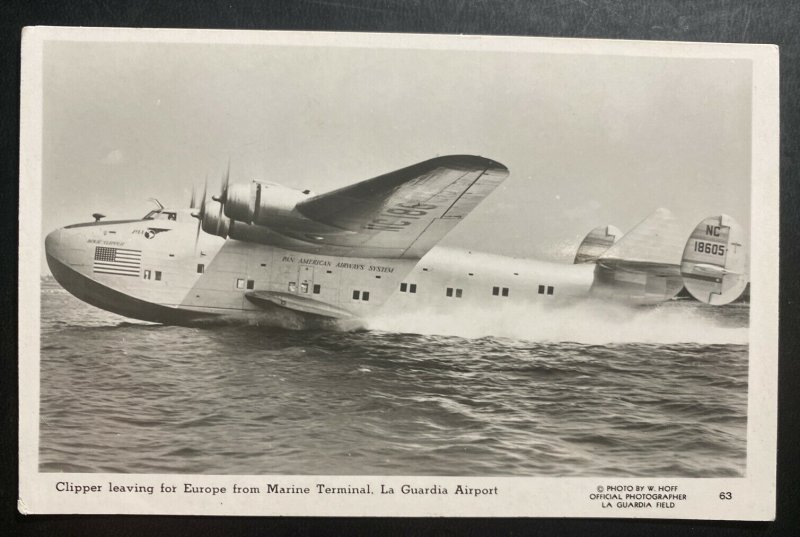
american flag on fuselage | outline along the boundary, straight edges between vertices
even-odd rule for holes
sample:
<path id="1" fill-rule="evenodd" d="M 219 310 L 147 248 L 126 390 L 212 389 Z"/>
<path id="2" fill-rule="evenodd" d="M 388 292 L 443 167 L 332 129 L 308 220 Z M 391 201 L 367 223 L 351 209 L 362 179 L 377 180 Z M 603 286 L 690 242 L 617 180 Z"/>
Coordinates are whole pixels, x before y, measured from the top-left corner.
<path id="1" fill-rule="evenodd" d="M 95 250 L 93 269 L 94 273 L 109 274 L 139 277 L 141 268 L 141 250 L 138 250 L 98 246 Z"/>

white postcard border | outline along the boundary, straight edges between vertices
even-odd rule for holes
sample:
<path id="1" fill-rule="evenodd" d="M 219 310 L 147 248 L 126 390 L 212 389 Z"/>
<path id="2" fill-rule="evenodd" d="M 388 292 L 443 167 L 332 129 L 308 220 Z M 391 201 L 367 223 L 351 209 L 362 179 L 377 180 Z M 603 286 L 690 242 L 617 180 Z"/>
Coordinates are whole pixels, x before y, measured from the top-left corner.
<path id="1" fill-rule="evenodd" d="M 754 45 L 504 37 L 353 33 L 33 27 L 25 29 L 23 37 L 21 110 L 19 296 L 19 409 L 20 473 L 18 509 L 23 513 L 128 513 L 151 514 L 360 516 L 476 516 L 603 517 L 763 520 L 774 519 L 777 426 L 779 169 L 778 52 L 774 45 Z M 81 41 L 214 43 L 307 46 L 523 51 L 556 54 L 599 54 L 688 58 L 724 58 L 751 59 L 753 66 L 751 249 L 751 305 L 746 477 L 739 478 L 615 478 L 360 476 L 271 476 L 41 473 L 38 469 L 39 437 L 40 262 L 41 248 L 42 77 L 43 43 L 50 40 Z M 672 508 L 606 509 L 592 496 L 608 491 L 610 487 L 642 487 L 642 493 L 664 487 L 663 493 L 687 495 Z M 336 488 L 369 486 L 372 494 L 343 494 L 318 492 L 319 485 Z M 401 494 L 402 485 L 448 489 L 449 494 Z M 270 484 L 311 489 L 309 494 L 279 494 L 264 492 Z M 153 492 L 109 492 L 111 486 L 153 486 Z M 186 486 L 227 488 L 225 493 L 186 493 Z M 233 486 L 259 487 L 259 494 L 232 493 Z M 458 486 L 496 493 L 454 495 Z M 100 485 L 102 492 L 57 490 Z M 380 494 L 381 486 L 395 488 L 394 496 Z M 176 493 L 162 492 L 161 487 L 176 486 Z"/>

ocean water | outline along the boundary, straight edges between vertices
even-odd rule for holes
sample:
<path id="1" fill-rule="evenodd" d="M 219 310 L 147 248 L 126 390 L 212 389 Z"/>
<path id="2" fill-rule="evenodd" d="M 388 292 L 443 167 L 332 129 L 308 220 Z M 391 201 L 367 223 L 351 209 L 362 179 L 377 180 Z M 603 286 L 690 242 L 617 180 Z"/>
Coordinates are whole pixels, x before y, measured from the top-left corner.
<path id="1" fill-rule="evenodd" d="M 81 303 L 49 279 L 42 286 L 40 444 L 39 463 L 42 472 L 190 473 L 221 474 L 616 476 L 710 477 L 744 475 L 746 458 L 748 346 L 748 304 L 714 308 L 687 301 L 674 301 L 656 308 L 634 309 L 588 305 L 541 311 L 528 309 L 464 312 L 459 317 L 410 313 L 374 320 L 365 331 L 292 331 L 253 326 L 169 327 L 131 321 Z"/>

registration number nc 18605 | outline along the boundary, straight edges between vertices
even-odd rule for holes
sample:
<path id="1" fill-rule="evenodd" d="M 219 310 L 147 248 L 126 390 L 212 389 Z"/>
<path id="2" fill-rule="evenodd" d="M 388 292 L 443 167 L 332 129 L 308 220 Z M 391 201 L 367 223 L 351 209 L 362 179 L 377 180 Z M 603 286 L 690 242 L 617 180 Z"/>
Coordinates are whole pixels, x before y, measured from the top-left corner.
<path id="1" fill-rule="evenodd" d="M 713 243 L 697 240 L 699 241 L 695 241 L 694 251 L 701 253 L 715 255 L 720 256 L 724 256 L 726 248 L 724 244 Z"/>
<path id="2" fill-rule="evenodd" d="M 369 223 L 365 225 L 365 229 L 383 231 L 397 232 L 412 224 L 414 220 L 418 220 L 428 214 L 428 212 L 437 208 L 437 206 L 428 204 L 400 203 L 386 210 L 375 218 Z"/>

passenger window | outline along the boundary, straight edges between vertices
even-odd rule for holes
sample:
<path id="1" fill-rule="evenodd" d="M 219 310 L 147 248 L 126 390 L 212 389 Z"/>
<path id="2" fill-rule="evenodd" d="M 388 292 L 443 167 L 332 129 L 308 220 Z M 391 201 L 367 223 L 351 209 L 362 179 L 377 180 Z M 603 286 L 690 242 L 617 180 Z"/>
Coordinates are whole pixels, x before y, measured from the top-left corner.
<path id="1" fill-rule="evenodd" d="M 313 289 L 313 294 L 320 294 L 321 290 L 321 286 L 318 284 L 314 284 Z"/>
<path id="2" fill-rule="evenodd" d="M 245 284 L 245 280 L 241 278 L 237 278 L 236 283 L 236 288 L 239 289 L 244 289 Z"/>
<path id="3" fill-rule="evenodd" d="M 247 289 L 250 290 L 254 289 L 254 280 L 247 280 Z"/>
<path id="4" fill-rule="evenodd" d="M 309 286 L 308 282 L 302 282 L 300 288 L 302 293 L 306 294 L 309 290 Z"/>
<path id="5" fill-rule="evenodd" d="M 453 295 L 453 289 L 448 287 L 446 290 L 446 296 L 448 297 L 452 297 Z"/>
<path id="6" fill-rule="evenodd" d="M 509 288 L 503 287 L 502 290 L 502 296 L 504 297 L 508 297 L 509 295 Z"/>
<path id="7" fill-rule="evenodd" d="M 547 295 L 553 295 L 554 293 L 554 287 L 550 286 L 548 286 L 547 289 Z"/>
<path id="8" fill-rule="evenodd" d="M 288 287 L 288 291 L 294 293 L 297 291 L 296 283 L 294 282 L 289 282 Z"/>
<path id="9" fill-rule="evenodd" d="M 492 290 L 492 295 L 494 296 L 498 296 L 500 291 L 499 287 L 495 286 L 494 286 Z"/>
<path id="10" fill-rule="evenodd" d="M 461 298 L 462 296 L 462 289 L 457 289 L 456 288 L 455 293 L 456 298 Z"/>
<path id="11" fill-rule="evenodd" d="M 143 275 L 143 279 L 147 280 L 151 279 L 151 271 L 149 270 L 144 270 Z"/>
<path id="12" fill-rule="evenodd" d="M 415 285 L 417 284 L 410 284 L 409 291 L 411 293 L 416 293 L 417 286 Z"/>
<path id="13" fill-rule="evenodd" d="M 545 286 L 543 285 L 539 285 L 538 288 L 538 294 L 544 294 L 545 292 Z"/>
<path id="14" fill-rule="evenodd" d="M 197 267 L 196 271 L 201 274 L 204 273 L 204 264 L 198 264 Z"/>
<path id="15" fill-rule="evenodd" d="M 155 280 L 160 281 L 161 279 L 161 275 L 162 275 L 161 271 L 155 271 Z"/>
<path id="16" fill-rule="evenodd" d="M 402 292 L 406 292 L 407 290 L 407 284 L 405 283 L 401 283 L 400 286 L 400 291 Z"/>
<path id="17" fill-rule="evenodd" d="M 362 294 L 362 300 L 367 301 L 369 300 L 369 295 L 371 294 L 367 291 L 364 291 Z"/>
<path id="18" fill-rule="evenodd" d="M 356 290 L 354 290 L 352 296 L 352 297 L 354 300 L 358 300 L 360 297 L 360 291 Z"/>

